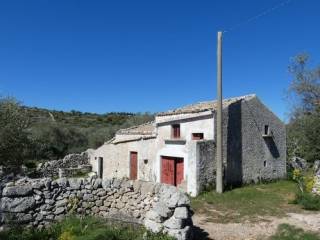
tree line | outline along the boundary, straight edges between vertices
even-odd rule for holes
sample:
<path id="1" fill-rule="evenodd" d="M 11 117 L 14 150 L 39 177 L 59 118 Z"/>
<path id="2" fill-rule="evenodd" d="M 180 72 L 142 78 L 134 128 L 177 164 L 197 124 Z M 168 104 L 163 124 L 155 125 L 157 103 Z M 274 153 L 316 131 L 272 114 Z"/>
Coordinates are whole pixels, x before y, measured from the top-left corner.
<path id="1" fill-rule="evenodd" d="M 14 98 L 10 97 L 0 97 L 0 165 L 11 167 L 19 166 L 23 163 L 30 160 L 41 160 L 60 159 L 69 153 L 76 153 L 84 151 L 89 148 L 96 148 L 112 137 L 117 130 L 153 120 L 153 114 L 147 113 L 140 113 L 136 114 L 130 113 L 118 113 L 114 112 L 105 114 L 83 113 L 76 111 L 65 112 L 59 111 L 51 111 L 44 109 L 26 107 Z"/>

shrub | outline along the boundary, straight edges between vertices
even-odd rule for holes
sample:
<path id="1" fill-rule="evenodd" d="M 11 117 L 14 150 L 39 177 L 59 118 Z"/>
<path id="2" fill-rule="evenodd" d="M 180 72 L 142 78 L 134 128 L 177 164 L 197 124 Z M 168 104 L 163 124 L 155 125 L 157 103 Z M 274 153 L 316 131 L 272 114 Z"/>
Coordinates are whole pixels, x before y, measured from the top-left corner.
<path id="1" fill-rule="evenodd" d="M 280 224 L 278 228 L 276 234 L 269 239 L 272 240 L 320 240 L 320 236 L 318 234 L 310 232 L 306 232 L 302 229 L 286 224 Z"/>
<path id="2" fill-rule="evenodd" d="M 67 231 L 63 232 L 59 237 L 59 240 L 75 240 L 75 236 L 69 231 Z"/>
<path id="3" fill-rule="evenodd" d="M 305 177 L 304 180 L 305 184 L 305 188 L 306 192 L 311 193 L 315 183 L 315 177 L 313 176 L 308 176 L 310 177 Z"/>
<path id="4" fill-rule="evenodd" d="M 33 169 L 37 168 L 37 163 L 34 161 L 27 161 L 23 164 L 29 169 Z"/>
<path id="5" fill-rule="evenodd" d="M 309 210 L 320 210 L 320 197 L 311 193 L 305 192 L 301 192 L 296 195 L 296 198 L 293 203 L 297 204 L 302 205 L 304 209 Z"/>

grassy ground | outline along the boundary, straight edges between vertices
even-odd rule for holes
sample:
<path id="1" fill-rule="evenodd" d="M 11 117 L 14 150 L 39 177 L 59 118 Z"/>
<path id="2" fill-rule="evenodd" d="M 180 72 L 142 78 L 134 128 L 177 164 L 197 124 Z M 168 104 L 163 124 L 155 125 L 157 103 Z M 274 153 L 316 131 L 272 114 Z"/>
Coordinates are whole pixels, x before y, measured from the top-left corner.
<path id="1" fill-rule="evenodd" d="M 310 232 L 306 232 L 302 229 L 286 224 L 281 224 L 278 228 L 277 232 L 274 236 L 270 237 L 270 240 L 320 240 L 320 238 L 319 234 L 314 233 Z"/>
<path id="2" fill-rule="evenodd" d="M 197 197 L 192 199 L 192 207 L 195 212 L 205 214 L 208 216 L 208 221 L 213 222 L 225 223 L 232 222 L 253 221 L 261 220 L 263 216 L 283 216 L 288 212 L 296 212 L 301 211 L 301 207 L 288 203 L 294 200 L 297 189 L 296 183 L 284 180 L 276 182 L 265 184 L 251 185 L 225 192 L 224 194 L 218 194 L 213 191 L 211 192 L 206 192 Z"/>
<path id="3" fill-rule="evenodd" d="M 26 229 L 19 227 L 17 227 L 9 231 L 0 232 L 0 239 L 11 240 L 140 240 L 144 239 L 153 240 L 174 240 L 167 236 L 159 234 L 153 234 L 146 231 L 143 227 L 129 225 L 121 223 L 122 224 L 107 224 L 105 220 L 92 217 L 86 217 L 82 219 L 72 216 L 59 223 L 53 225 L 49 228 L 44 230 Z"/>

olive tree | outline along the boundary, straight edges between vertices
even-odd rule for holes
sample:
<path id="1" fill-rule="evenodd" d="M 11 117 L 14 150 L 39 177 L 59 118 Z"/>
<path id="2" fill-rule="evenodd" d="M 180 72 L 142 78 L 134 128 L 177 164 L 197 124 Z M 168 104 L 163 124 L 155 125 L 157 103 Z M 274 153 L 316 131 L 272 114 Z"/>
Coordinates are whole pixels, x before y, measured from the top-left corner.
<path id="1" fill-rule="evenodd" d="M 0 165 L 11 168 L 16 169 L 20 167 L 24 160 L 24 156 L 27 148 L 28 142 L 28 136 L 27 132 L 29 121 L 27 114 L 21 106 L 20 103 L 13 98 L 4 97 L 0 97 Z"/>
<path id="2" fill-rule="evenodd" d="M 289 157 L 293 155 L 303 157 L 309 161 L 313 161 L 320 158 L 320 66 L 310 67 L 310 57 L 306 54 L 300 54 L 294 58 L 289 67 L 289 71 L 293 77 L 288 90 L 288 94 L 292 108 L 291 111 L 291 117 L 287 127 L 287 133 L 288 153 Z"/>

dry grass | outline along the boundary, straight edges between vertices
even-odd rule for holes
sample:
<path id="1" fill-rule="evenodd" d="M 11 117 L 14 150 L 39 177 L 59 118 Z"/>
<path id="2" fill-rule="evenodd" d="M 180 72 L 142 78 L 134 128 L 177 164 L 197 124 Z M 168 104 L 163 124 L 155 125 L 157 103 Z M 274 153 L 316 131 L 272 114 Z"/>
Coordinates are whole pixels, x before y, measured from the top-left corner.
<path id="1" fill-rule="evenodd" d="M 265 184 L 252 185 L 239 188 L 220 194 L 213 192 L 206 192 L 197 197 L 192 199 L 192 208 L 196 213 L 205 214 L 210 222 L 226 223 L 233 222 L 241 222 L 248 221 L 252 222 L 264 220 L 266 216 L 277 216 L 281 217 L 286 215 L 289 212 L 298 212 L 302 211 L 300 207 L 289 203 L 294 200 L 297 189 L 296 184 L 291 181 L 286 181 L 281 181 Z"/>

